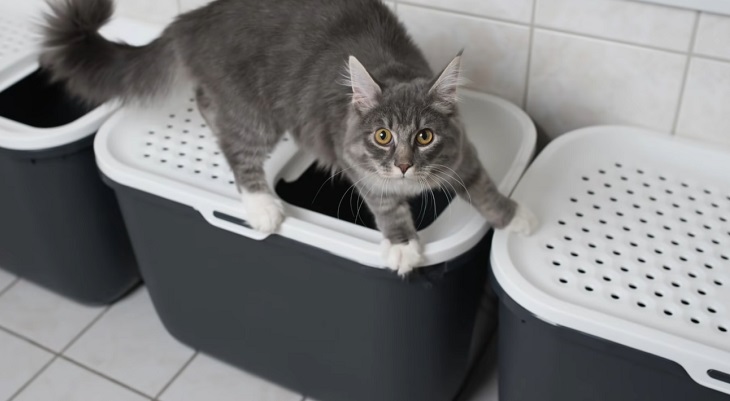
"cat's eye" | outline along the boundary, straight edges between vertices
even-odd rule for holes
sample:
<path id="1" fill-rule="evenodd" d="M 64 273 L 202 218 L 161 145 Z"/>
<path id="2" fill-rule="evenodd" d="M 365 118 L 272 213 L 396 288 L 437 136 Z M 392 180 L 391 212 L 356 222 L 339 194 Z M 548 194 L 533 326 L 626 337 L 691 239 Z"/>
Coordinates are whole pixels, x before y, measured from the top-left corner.
<path id="1" fill-rule="evenodd" d="M 378 144 L 383 145 L 388 145 L 392 140 L 393 139 L 392 134 L 388 129 L 382 129 L 376 130 L 375 136 L 375 140 Z"/>
<path id="2" fill-rule="evenodd" d="M 433 132 L 429 129 L 425 129 L 420 131 L 417 135 L 416 139 L 419 145 L 424 146 L 428 145 L 433 142 L 434 136 Z"/>

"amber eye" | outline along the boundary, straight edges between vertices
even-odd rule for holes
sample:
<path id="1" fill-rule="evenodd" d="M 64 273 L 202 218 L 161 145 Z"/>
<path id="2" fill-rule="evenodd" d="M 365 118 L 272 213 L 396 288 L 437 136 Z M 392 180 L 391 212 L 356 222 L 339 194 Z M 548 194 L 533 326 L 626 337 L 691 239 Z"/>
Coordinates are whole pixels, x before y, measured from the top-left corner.
<path id="1" fill-rule="evenodd" d="M 419 132 L 416 139 L 419 145 L 425 146 L 430 144 L 433 140 L 434 136 L 433 132 L 429 129 L 424 129 Z"/>
<path id="2" fill-rule="evenodd" d="M 392 133 L 387 129 L 380 129 L 376 131 L 375 135 L 375 139 L 378 144 L 383 145 L 388 145 L 392 140 Z"/>

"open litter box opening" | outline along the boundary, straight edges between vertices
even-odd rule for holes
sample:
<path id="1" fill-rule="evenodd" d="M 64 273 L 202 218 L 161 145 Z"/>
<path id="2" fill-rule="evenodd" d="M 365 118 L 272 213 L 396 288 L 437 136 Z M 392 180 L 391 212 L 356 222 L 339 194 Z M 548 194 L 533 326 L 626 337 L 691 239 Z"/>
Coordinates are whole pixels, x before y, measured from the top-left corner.
<path id="1" fill-rule="evenodd" d="M 296 180 L 290 183 L 280 179 L 275 186 L 275 190 L 279 197 L 288 203 L 302 208 L 372 229 L 377 229 L 374 217 L 355 189 L 351 187 L 351 182 L 340 175 L 334 179 L 330 179 L 331 174 L 318 168 L 313 164 Z M 411 200 L 411 211 L 418 231 L 423 230 L 433 223 L 442 212 L 448 207 L 453 194 L 434 190 L 432 197 L 430 192 L 421 196 L 417 196 Z"/>
<path id="2" fill-rule="evenodd" d="M 51 128 L 66 125 L 78 119 L 91 111 L 94 107 L 87 106 L 67 93 L 62 83 L 51 83 L 49 74 L 41 69 L 36 71 L 22 79 L 0 93 L 0 116 L 19 123 L 38 128 Z"/>

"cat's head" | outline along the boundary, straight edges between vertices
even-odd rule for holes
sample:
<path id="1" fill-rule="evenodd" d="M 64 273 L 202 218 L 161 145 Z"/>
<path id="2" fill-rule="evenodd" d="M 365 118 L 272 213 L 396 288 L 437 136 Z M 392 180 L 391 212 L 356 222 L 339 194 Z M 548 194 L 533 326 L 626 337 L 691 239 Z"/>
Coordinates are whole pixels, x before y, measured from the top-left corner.
<path id="1" fill-rule="evenodd" d="M 352 88 L 352 101 L 345 152 L 350 166 L 345 166 L 360 172 L 361 178 L 374 182 L 381 182 L 394 190 L 404 192 L 420 192 L 424 187 L 435 188 L 441 183 L 446 187 L 445 181 L 453 181 L 454 171 L 461 159 L 464 135 L 457 111 L 457 90 L 459 83 L 461 53 L 443 71 L 440 75 L 432 79 L 419 78 L 405 82 L 389 82 L 383 85 L 376 82 L 361 63 L 354 57 L 349 58 L 349 83 Z"/>

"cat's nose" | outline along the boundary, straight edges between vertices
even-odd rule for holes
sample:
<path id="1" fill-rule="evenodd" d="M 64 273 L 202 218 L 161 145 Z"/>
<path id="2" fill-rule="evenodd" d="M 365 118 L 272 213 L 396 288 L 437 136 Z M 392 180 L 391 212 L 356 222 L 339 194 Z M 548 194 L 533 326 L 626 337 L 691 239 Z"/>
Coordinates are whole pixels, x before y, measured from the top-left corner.
<path id="1" fill-rule="evenodd" d="M 398 166 L 404 175 L 411 166 L 412 168 L 412 165 L 410 164 L 405 163 L 401 164 L 399 164 L 398 163 L 397 168 Z"/>

